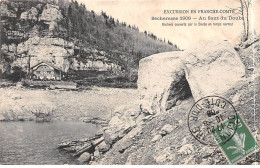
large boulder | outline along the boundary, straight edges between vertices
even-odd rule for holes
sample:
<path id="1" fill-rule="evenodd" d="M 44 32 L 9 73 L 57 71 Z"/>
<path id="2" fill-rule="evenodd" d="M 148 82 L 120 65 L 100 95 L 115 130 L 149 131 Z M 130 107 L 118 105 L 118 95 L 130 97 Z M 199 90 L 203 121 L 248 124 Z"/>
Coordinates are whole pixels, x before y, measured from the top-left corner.
<path id="1" fill-rule="evenodd" d="M 234 50 L 234 46 L 226 41 L 221 41 L 217 42 L 210 42 L 205 45 L 201 46 L 201 45 L 186 50 L 180 58 L 184 66 L 186 80 L 188 81 L 194 100 L 198 100 L 203 97 L 207 96 L 216 95 L 221 96 L 225 95 L 227 91 L 233 87 L 238 81 L 240 81 L 245 74 L 245 68 L 239 57 L 238 53 Z"/>
<path id="2" fill-rule="evenodd" d="M 206 45 L 191 48 L 185 51 L 178 51 L 156 54 L 142 59 L 139 64 L 138 79 L 138 87 L 140 98 L 140 105 L 143 113 L 154 114 L 164 112 L 177 104 L 178 100 L 182 100 L 192 95 L 195 101 L 203 97 L 213 95 L 223 96 L 227 94 L 226 92 L 239 82 L 245 74 L 245 68 L 233 46 L 228 41 L 222 41 L 220 42 L 210 42 Z"/>
<path id="3" fill-rule="evenodd" d="M 188 84 L 185 78 L 184 69 L 183 71 L 183 66 L 179 58 L 183 51 L 176 51 L 172 52 L 167 52 L 153 55 L 145 58 L 141 60 L 139 64 L 138 79 L 138 85 L 139 95 L 141 100 L 140 104 L 143 113 L 153 114 L 165 111 L 165 110 L 170 108 L 175 105 L 178 100 L 183 99 L 189 96 L 190 92 Z"/>

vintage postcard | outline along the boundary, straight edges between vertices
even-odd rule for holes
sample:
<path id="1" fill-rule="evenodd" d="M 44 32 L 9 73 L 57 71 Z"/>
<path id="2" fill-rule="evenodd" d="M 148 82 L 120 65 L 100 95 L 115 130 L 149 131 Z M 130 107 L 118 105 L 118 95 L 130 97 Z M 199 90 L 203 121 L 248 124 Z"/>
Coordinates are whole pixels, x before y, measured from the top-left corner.
<path id="1" fill-rule="evenodd" d="M 0 0 L 0 39 L 1 45 L 0 61 L 0 165 L 207 165 L 260 165 L 260 160 L 260 94 L 259 89 L 260 69 L 260 0 L 98 0 Z"/>

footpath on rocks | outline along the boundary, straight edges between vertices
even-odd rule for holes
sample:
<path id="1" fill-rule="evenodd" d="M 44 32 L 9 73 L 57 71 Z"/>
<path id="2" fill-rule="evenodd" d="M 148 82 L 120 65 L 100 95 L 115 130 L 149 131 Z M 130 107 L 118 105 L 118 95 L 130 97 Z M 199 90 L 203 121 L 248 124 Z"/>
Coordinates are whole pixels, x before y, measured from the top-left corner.
<path id="1" fill-rule="evenodd" d="M 93 151 L 87 151 L 80 156 L 79 161 L 83 163 L 96 164 L 229 164 L 219 146 L 213 146 L 205 145 L 196 140 L 191 134 L 188 127 L 188 113 L 195 102 L 206 96 L 220 96 L 231 102 L 237 112 L 243 117 L 245 122 L 258 142 L 260 141 L 259 124 L 259 83 L 258 65 L 254 65 L 252 70 L 252 65 L 250 62 L 252 49 L 255 54 L 255 59 L 259 59 L 259 42 L 254 48 L 236 51 L 234 46 L 226 41 L 210 42 L 206 45 L 196 47 L 183 51 L 170 52 L 153 55 L 142 59 L 139 64 L 138 83 L 139 100 L 121 106 L 116 109 L 108 125 L 102 128 L 101 143 L 93 147 Z M 260 161 L 259 152 L 249 156 L 237 164 L 253 164 Z"/>

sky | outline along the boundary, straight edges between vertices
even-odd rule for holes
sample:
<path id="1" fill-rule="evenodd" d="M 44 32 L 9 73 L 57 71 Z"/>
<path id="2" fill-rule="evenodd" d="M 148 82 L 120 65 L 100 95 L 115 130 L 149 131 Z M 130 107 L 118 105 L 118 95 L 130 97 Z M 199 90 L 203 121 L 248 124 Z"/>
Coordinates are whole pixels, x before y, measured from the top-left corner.
<path id="1" fill-rule="evenodd" d="M 227 17 L 231 14 L 198 14 L 200 13 L 192 14 L 164 14 L 164 10 L 222 10 L 229 9 L 226 7 L 235 8 L 240 6 L 239 0 L 77 0 L 85 4 L 88 10 L 92 10 L 99 14 L 102 10 L 113 17 L 129 24 L 138 26 L 140 31 L 144 31 L 145 30 L 153 33 L 163 39 L 169 40 L 178 46 L 182 49 L 185 49 L 199 43 L 203 44 L 210 40 L 228 40 L 234 43 L 238 43 L 239 41 L 243 26 L 241 20 L 228 20 L 224 22 L 229 23 L 233 23 L 233 26 L 162 26 L 162 23 L 184 23 L 223 23 L 222 21 L 218 20 L 212 21 L 206 20 L 198 20 L 200 16 L 208 18 L 208 16 L 216 17 L 220 17 L 222 16 Z M 255 31 L 260 33 L 260 0 L 253 0 L 253 7 L 250 11 L 250 19 L 254 21 L 254 27 Z M 198 19 L 193 19 L 189 21 L 178 20 L 176 21 L 159 21 L 151 20 L 151 16 L 160 17 L 178 17 L 179 20 L 181 16 L 190 16 Z"/>

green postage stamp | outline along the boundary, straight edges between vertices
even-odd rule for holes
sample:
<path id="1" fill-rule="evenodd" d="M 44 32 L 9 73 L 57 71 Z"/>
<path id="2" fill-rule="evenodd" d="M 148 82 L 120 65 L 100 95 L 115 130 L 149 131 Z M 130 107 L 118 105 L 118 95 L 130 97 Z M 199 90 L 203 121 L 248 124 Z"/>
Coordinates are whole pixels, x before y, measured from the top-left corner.
<path id="1" fill-rule="evenodd" d="M 226 120 L 222 125 L 226 125 L 230 123 L 235 122 L 235 124 L 231 124 L 230 126 L 224 127 L 222 127 L 226 129 L 217 129 L 217 127 L 213 133 L 213 134 L 217 142 L 220 146 L 222 150 L 225 154 L 228 160 L 231 164 L 234 164 L 240 161 L 247 156 L 259 149 L 259 146 L 255 139 L 242 119 L 239 114 L 237 114 L 237 118 L 234 118 Z M 232 131 L 229 130 L 234 130 L 235 128 L 236 130 L 231 139 L 227 141 L 225 141 L 226 139 Z M 236 128 L 233 127 L 235 126 Z"/>

